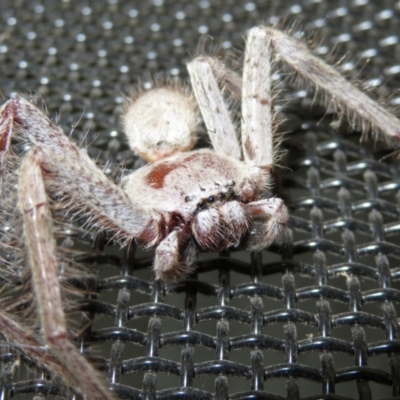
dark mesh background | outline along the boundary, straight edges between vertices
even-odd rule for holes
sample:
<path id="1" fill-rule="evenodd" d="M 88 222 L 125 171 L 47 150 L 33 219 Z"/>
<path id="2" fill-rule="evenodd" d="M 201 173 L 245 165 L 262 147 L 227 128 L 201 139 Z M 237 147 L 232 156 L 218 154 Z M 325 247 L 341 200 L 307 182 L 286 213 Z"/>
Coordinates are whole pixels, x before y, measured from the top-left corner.
<path id="1" fill-rule="evenodd" d="M 85 262 L 101 267 L 101 273 L 93 288 L 98 294 L 80 303 L 81 309 L 94 316 L 94 325 L 83 333 L 83 341 L 93 349 L 97 364 L 108 372 L 109 383 L 123 399 L 213 398 L 222 399 L 341 398 L 383 399 L 400 397 L 400 343 L 398 339 L 400 302 L 399 233 L 400 194 L 398 169 L 394 163 L 378 161 L 382 154 L 358 145 L 358 135 L 338 136 L 329 124 L 335 116 L 325 112 L 311 102 L 304 91 L 288 87 L 282 98 L 293 100 L 286 108 L 289 155 L 288 169 L 282 169 L 279 191 L 292 209 L 292 244 L 255 256 L 243 251 L 225 255 L 210 254 L 202 256 L 195 276 L 182 283 L 166 287 L 152 280 L 151 254 L 127 255 L 97 239 L 94 252 L 88 245 Z M 317 31 L 317 52 L 323 55 L 333 50 L 337 59 L 345 53 L 347 74 L 363 79 L 365 87 L 373 87 L 394 106 L 400 104 L 396 90 L 400 87 L 400 3 L 394 0 L 210 1 L 101 1 L 0 0 L 0 89 L 5 99 L 15 92 L 42 96 L 51 115 L 68 131 L 80 121 L 72 137 L 81 142 L 87 130 L 91 154 L 102 162 L 111 161 L 107 174 L 119 163 L 130 169 L 141 164 L 129 153 L 119 122 L 123 95 L 140 80 L 146 85 L 148 77 L 166 73 L 186 78 L 185 65 L 201 39 L 228 51 L 244 48 L 243 36 L 248 28 L 261 23 L 274 23 L 280 16 L 297 36 Z M 60 388 L 46 376 L 25 367 L 26 362 L 13 348 L 3 347 L 1 398 L 54 398 Z M 80 230 L 63 232 L 76 242 Z M 79 241 L 93 243 L 90 234 Z"/>

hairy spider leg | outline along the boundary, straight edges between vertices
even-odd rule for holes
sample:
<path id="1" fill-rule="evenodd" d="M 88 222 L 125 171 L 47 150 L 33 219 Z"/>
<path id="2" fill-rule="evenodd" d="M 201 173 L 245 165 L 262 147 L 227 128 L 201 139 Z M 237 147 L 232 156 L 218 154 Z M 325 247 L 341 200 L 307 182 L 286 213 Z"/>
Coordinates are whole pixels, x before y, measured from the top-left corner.
<path id="1" fill-rule="evenodd" d="M 111 229 L 118 239 L 129 241 L 133 238 L 141 239 L 151 244 L 158 241 L 159 227 L 140 205 L 133 203 L 121 188 L 109 181 L 85 152 L 81 150 L 64 135 L 60 128 L 56 126 L 33 105 L 23 98 L 17 97 L 8 101 L 0 110 L 0 148 L 3 166 L 10 148 L 11 136 L 15 135 L 36 146 L 24 156 L 19 173 L 18 193 L 32 278 L 43 335 L 52 353 L 58 361 L 69 372 L 63 371 L 61 376 L 72 378 L 70 383 L 89 398 L 106 399 L 113 398 L 96 371 L 77 350 L 69 340 L 60 294 L 60 284 L 57 277 L 58 265 L 46 190 L 51 190 L 53 194 L 59 195 L 65 207 L 80 210 L 87 215 L 103 229 Z M 37 352 L 38 364 L 47 364 L 47 356 Z M 6 324 L 6 315 L 1 320 Z M 55 368 L 54 372 L 60 371 L 60 368 Z"/>
<path id="2" fill-rule="evenodd" d="M 236 159 L 241 159 L 241 153 L 236 131 L 228 109 L 225 103 L 212 67 L 209 57 L 199 57 L 188 63 L 187 68 L 190 76 L 191 84 L 207 129 L 208 134 L 215 152 L 219 154 L 223 154 Z"/>
<path id="3" fill-rule="evenodd" d="M 52 229 L 52 219 L 47 199 L 42 173 L 42 154 L 39 148 L 35 148 L 25 157 L 21 165 L 18 188 L 19 200 L 19 207 L 23 216 L 24 235 L 28 252 L 29 263 L 31 269 L 33 286 L 39 314 L 41 330 L 45 341 L 57 359 L 68 371 L 70 376 L 81 392 L 89 398 L 101 400 L 108 400 L 113 398 L 100 374 L 95 369 L 79 352 L 76 347 L 69 339 L 69 335 L 67 330 L 58 277 L 58 264 L 56 256 L 56 245 Z"/>
<path id="4" fill-rule="evenodd" d="M 37 363 L 38 367 L 42 369 L 53 376 L 62 378 L 64 384 L 71 386 L 72 383 L 76 384 L 75 380 L 67 366 L 52 354 L 48 347 L 44 345 L 44 343 L 25 327 L 20 324 L 3 311 L 0 311 L 0 328 L 1 334 L 5 337 L 11 348 L 17 349 L 19 353 L 23 354 L 31 360 Z"/>
<path id="5" fill-rule="evenodd" d="M 272 49 L 281 59 L 310 83 L 315 86 L 317 91 L 321 89 L 332 97 L 333 101 L 337 108 L 344 108 L 344 110 L 357 116 L 361 119 L 362 126 L 364 134 L 370 126 L 383 134 L 389 143 L 391 138 L 400 141 L 400 121 L 386 109 L 356 87 L 331 66 L 321 59 L 313 55 L 305 45 L 292 38 L 288 35 L 276 29 L 267 27 L 257 27 L 252 29 L 250 34 L 259 37 L 260 42 L 266 38 Z"/>
<path id="6" fill-rule="evenodd" d="M 8 138 L 12 135 L 19 136 L 31 143 L 37 148 L 37 157 L 42 153 L 40 164 L 46 187 L 51 186 L 53 191 L 64 199 L 66 208 L 78 209 L 87 214 L 101 229 L 110 229 L 118 240 L 127 241 L 143 236 L 150 247 L 158 241 L 158 227 L 156 223 L 141 205 L 133 202 L 122 189 L 110 181 L 102 172 L 84 150 L 79 149 L 77 145 L 70 141 L 59 128 L 36 107 L 28 101 L 21 97 L 15 97 L 7 102 L 0 110 L 0 143 L 11 142 Z M 9 149 L 5 145 L 2 149 L 3 163 Z"/>

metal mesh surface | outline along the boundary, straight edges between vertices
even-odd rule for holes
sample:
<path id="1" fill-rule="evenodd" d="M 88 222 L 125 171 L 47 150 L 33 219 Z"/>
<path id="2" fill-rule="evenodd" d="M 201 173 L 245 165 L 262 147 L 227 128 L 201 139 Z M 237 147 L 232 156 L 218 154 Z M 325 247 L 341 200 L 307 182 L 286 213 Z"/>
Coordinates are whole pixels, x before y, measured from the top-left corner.
<path id="1" fill-rule="evenodd" d="M 89 353 L 119 397 L 130 399 L 214 398 L 251 399 L 311 398 L 364 399 L 400 398 L 400 343 L 398 337 L 400 304 L 399 231 L 400 196 L 397 163 L 379 160 L 373 148 L 359 146 L 357 135 L 341 135 L 328 125 L 336 117 L 314 104 L 304 90 L 287 87 L 281 98 L 292 101 L 285 107 L 288 157 L 281 175 L 279 189 L 292 211 L 291 226 L 293 240 L 281 249 L 273 248 L 255 256 L 243 251 L 202 256 L 195 274 L 179 284 L 166 286 L 151 279 L 151 254 L 126 254 L 98 237 L 92 249 L 93 235 L 83 236 L 79 227 L 61 233 L 86 249 L 78 262 L 99 268 L 100 276 L 91 283 L 91 294 L 78 302 L 79 309 L 94 318 L 93 326 L 84 329 L 77 343 Z M 185 63 L 195 54 L 199 41 L 211 42 L 228 53 L 244 47 L 243 36 L 248 28 L 263 23 L 274 24 L 278 18 L 300 38 L 318 30 L 316 52 L 324 56 L 333 50 L 337 57 L 347 55 L 341 68 L 349 75 L 361 78 L 365 87 L 372 87 L 393 106 L 400 104 L 396 91 L 400 86 L 400 2 L 367 0 L 241 1 L 133 2 L 112 0 L 99 2 L 2 0 L 0 4 L 0 89 L 5 99 L 15 92 L 42 96 L 50 115 L 57 118 L 67 133 L 79 122 L 71 137 L 90 144 L 90 154 L 101 162 L 111 161 L 105 172 L 111 175 L 117 163 L 131 169 L 142 164 L 130 154 L 118 121 L 124 96 L 139 80 L 146 86 L 150 76 L 167 74 L 186 78 Z M 75 397 L 42 371 L 34 369 L 30 362 L 19 354 L 18 346 L 2 346 L 1 399 Z"/>

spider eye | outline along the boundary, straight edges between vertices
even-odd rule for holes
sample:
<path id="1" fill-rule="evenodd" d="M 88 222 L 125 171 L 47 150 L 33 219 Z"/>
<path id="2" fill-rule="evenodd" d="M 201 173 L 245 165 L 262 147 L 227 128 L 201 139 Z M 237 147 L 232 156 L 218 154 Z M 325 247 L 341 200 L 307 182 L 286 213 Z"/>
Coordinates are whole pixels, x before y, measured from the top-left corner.
<path id="1" fill-rule="evenodd" d="M 210 203 L 213 203 L 215 201 L 215 197 L 213 196 L 209 196 L 211 197 L 208 197 L 207 201 Z"/>
<path id="2" fill-rule="evenodd" d="M 186 201 L 184 202 L 188 202 L 191 201 L 191 197 L 190 196 L 186 196 L 184 200 Z"/>
<path id="3" fill-rule="evenodd" d="M 225 196 L 226 200 L 230 201 L 231 200 L 235 199 L 236 198 L 235 193 L 232 187 L 230 187 L 227 192 Z"/>
<path id="4" fill-rule="evenodd" d="M 203 201 L 199 202 L 197 205 L 197 209 L 200 210 L 204 209 L 206 207 L 206 203 Z"/>

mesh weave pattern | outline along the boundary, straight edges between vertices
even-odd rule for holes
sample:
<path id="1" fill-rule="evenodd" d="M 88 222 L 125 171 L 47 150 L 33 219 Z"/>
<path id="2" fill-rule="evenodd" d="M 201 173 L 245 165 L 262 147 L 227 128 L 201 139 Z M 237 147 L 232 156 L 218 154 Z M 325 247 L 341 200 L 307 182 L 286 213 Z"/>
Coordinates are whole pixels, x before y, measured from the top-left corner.
<path id="1" fill-rule="evenodd" d="M 281 191 L 292 211 L 291 226 L 293 240 L 281 249 L 273 248 L 253 256 L 246 252 L 204 255 L 199 261 L 196 273 L 186 281 L 167 287 L 151 278 L 149 254 L 126 254 L 98 239 L 79 262 L 101 266 L 101 274 L 92 287 L 94 294 L 78 304 L 81 310 L 95 317 L 95 324 L 83 334 L 78 343 L 93 346 L 92 360 L 108 374 L 109 384 L 122 399 L 214 398 L 218 399 L 395 398 L 400 395 L 400 343 L 398 337 L 400 304 L 399 231 L 398 219 L 400 211 L 399 173 L 394 162 L 380 162 L 372 148 L 359 146 L 358 136 L 342 136 L 329 126 L 332 116 L 313 106 L 305 91 L 290 87 L 282 96 L 291 103 L 285 108 L 285 129 L 292 131 L 287 143 L 289 169 L 282 172 Z M 364 80 L 364 87 L 372 87 L 395 107 L 400 101 L 395 92 L 400 85 L 400 46 L 399 42 L 400 2 L 367 0 L 227 1 L 174 2 L 169 0 L 136 3 L 114 0 L 96 2 L 1 0 L 0 13 L 0 89 L 6 99 L 14 92 L 42 95 L 51 116 L 60 111 L 59 123 L 68 131 L 80 120 L 71 137 L 90 143 L 90 154 L 110 164 L 105 172 L 111 175 L 115 164 L 123 164 L 127 169 L 142 165 L 130 153 L 118 125 L 123 93 L 140 79 L 145 86 L 149 77 L 165 74 L 186 78 L 185 65 L 201 41 L 213 40 L 228 53 L 234 48 L 243 48 L 246 28 L 266 22 L 272 24 L 280 17 L 296 36 L 319 29 L 317 52 L 323 56 L 333 50 L 337 58 L 347 53 L 342 69 Z M 11 345 L 1 352 L 1 398 L 26 398 L 74 397 L 41 371 L 17 372 L 29 363 Z M 76 239 L 80 228 L 63 235 Z M 81 239 L 91 245 L 91 235 Z"/>

